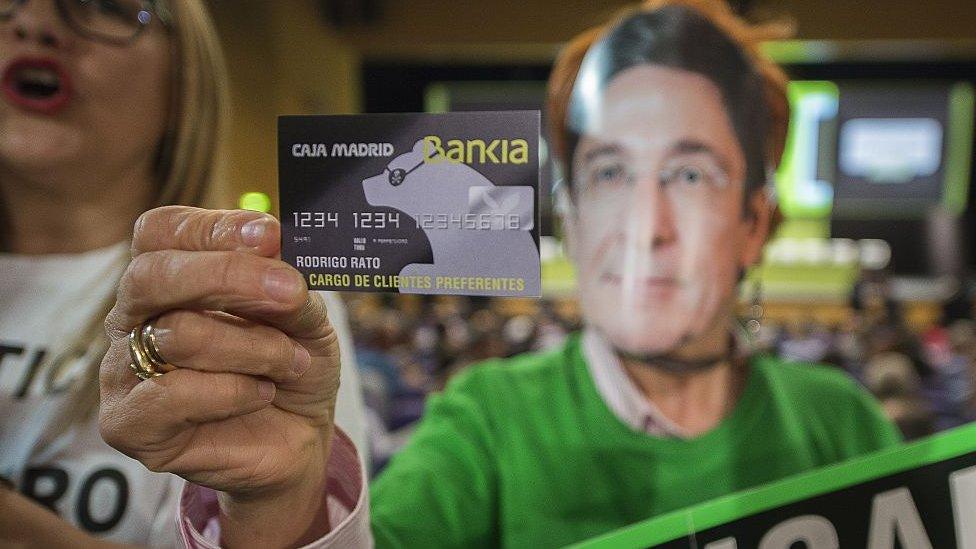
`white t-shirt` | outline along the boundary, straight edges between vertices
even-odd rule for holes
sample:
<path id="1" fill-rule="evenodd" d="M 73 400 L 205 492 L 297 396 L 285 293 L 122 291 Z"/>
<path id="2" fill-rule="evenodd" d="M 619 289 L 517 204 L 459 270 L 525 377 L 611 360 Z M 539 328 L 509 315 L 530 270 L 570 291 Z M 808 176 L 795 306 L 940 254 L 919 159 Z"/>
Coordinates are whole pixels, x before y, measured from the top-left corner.
<path id="1" fill-rule="evenodd" d="M 72 381 L 79 377 L 92 357 L 73 357 L 65 349 L 97 312 L 105 297 L 111 295 L 129 246 L 125 242 L 111 247 L 80 254 L 29 256 L 0 254 L 0 473 L 13 481 L 19 490 L 55 510 L 61 517 L 76 526 L 113 541 L 160 546 L 176 546 L 174 516 L 182 481 L 173 475 L 150 472 L 138 462 L 112 449 L 101 439 L 95 419 L 76 425 L 43 449 L 38 444 L 69 398 Z M 335 419 L 361 451 L 366 448 L 365 421 L 353 346 L 342 303 L 335 294 L 324 293 L 330 316 L 339 336 L 343 367 Z M 66 360 L 45 361 L 47 368 L 37 368 L 47 353 L 64 353 Z"/>

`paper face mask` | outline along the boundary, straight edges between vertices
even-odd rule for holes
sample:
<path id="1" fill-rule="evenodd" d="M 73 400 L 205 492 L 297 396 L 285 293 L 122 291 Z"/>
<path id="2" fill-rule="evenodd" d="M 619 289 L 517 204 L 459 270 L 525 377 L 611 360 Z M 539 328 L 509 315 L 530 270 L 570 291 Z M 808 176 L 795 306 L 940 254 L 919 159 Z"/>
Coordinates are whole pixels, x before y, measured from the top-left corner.
<path id="1" fill-rule="evenodd" d="M 743 130 L 742 121 L 756 118 L 753 106 L 731 105 L 734 97 L 760 103 L 762 97 L 745 93 L 755 89 L 757 76 L 751 72 L 736 47 L 701 17 L 683 8 L 670 8 L 649 14 L 637 14 L 615 26 L 588 51 L 576 81 L 567 122 L 572 135 L 568 170 L 572 196 L 565 226 L 577 267 L 582 311 L 589 325 L 601 331 L 616 349 L 625 354 L 649 358 L 667 356 L 672 350 L 705 334 L 728 331 L 736 283 L 741 272 L 751 224 L 744 214 L 743 198 L 757 161 L 763 175 L 762 142 L 744 147 L 743 138 L 754 139 L 757 129 Z M 718 40 L 743 69 L 737 76 L 715 66 L 718 78 L 707 72 L 708 62 L 692 51 L 688 60 L 674 52 L 694 50 L 694 46 L 715 47 Z M 674 29 L 695 30 L 687 19 L 718 34 L 705 41 L 701 29 L 687 36 Z M 664 59 L 642 48 L 665 49 Z M 723 55 L 705 55 L 721 62 Z"/>

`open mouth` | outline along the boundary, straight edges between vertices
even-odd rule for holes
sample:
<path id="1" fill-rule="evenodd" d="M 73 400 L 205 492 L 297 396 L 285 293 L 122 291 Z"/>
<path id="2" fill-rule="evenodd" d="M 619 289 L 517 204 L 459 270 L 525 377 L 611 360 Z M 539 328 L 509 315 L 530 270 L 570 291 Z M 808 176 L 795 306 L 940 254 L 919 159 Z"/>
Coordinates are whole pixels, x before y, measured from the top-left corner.
<path id="1" fill-rule="evenodd" d="M 66 74 L 55 61 L 41 59 L 20 59 L 10 64 L 3 73 L 2 84 L 4 95 L 11 103 L 25 109 L 45 114 L 54 114 L 66 105 L 70 97 L 70 85 Z"/>
<path id="2" fill-rule="evenodd" d="M 16 75 L 15 84 L 19 93 L 28 98 L 41 100 L 50 98 L 58 93 L 61 88 L 60 76 L 56 73 L 48 69 L 31 67 L 23 70 Z"/>

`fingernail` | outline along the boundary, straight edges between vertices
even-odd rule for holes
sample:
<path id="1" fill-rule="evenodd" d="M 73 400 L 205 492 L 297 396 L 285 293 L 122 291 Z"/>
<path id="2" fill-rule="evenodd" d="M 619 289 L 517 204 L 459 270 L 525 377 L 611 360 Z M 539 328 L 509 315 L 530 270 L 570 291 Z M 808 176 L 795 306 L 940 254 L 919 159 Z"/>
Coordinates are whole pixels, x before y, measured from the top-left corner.
<path id="1" fill-rule="evenodd" d="M 266 271 L 264 278 L 264 289 L 269 296 L 278 301 L 287 302 L 293 300 L 297 293 L 301 290 L 301 286 L 294 272 L 285 269 L 277 268 Z"/>
<path id="2" fill-rule="evenodd" d="M 258 385 L 258 390 L 260 398 L 265 401 L 270 402 L 273 400 L 276 390 L 276 388 L 273 382 L 266 380 L 261 380 Z"/>
<path id="3" fill-rule="evenodd" d="M 303 346 L 296 346 L 295 350 L 293 366 L 293 371 L 299 376 L 303 375 L 308 370 L 311 365 L 311 357 L 308 351 Z"/>
<path id="4" fill-rule="evenodd" d="M 267 220 L 264 218 L 260 218 L 244 224 L 241 228 L 241 239 L 244 244 L 250 246 L 256 246 L 260 244 L 262 238 L 266 231 L 267 225 Z"/>

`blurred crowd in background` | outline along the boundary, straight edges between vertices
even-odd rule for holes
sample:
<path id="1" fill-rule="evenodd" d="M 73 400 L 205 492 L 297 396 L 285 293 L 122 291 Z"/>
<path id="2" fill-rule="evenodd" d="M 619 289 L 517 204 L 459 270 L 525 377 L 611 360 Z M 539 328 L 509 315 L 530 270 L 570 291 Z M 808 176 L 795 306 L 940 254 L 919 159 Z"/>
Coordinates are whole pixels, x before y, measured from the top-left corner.
<path id="1" fill-rule="evenodd" d="M 558 346 L 568 334 L 582 327 L 576 301 L 569 297 L 534 300 L 353 293 L 344 295 L 350 314 L 369 417 L 374 473 L 407 441 L 414 423 L 422 416 L 426 395 L 441 388 L 453 374 L 475 362 Z M 876 396 L 888 416 L 897 423 L 908 441 L 976 420 L 976 327 L 973 297 L 964 291 L 937 305 L 940 317 L 925 327 L 909 326 L 902 314 L 904 304 L 893 299 L 884 274 L 866 273 L 850 294 L 847 320 L 831 324 L 806 313 L 800 304 L 789 319 L 761 319 L 761 327 L 751 342 L 757 352 L 770 353 L 795 361 L 828 364 L 844 370 Z"/>
<path id="2" fill-rule="evenodd" d="M 423 414 L 424 402 L 428 393 L 441 389 L 453 374 L 472 363 L 498 357 L 508 357 L 525 352 L 548 349 L 559 345 L 569 333 L 580 328 L 581 320 L 575 299 L 505 299 L 452 296 L 426 296 L 398 294 L 344 294 L 356 343 L 357 356 L 368 416 L 374 474 L 407 440 L 414 424 Z"/>

